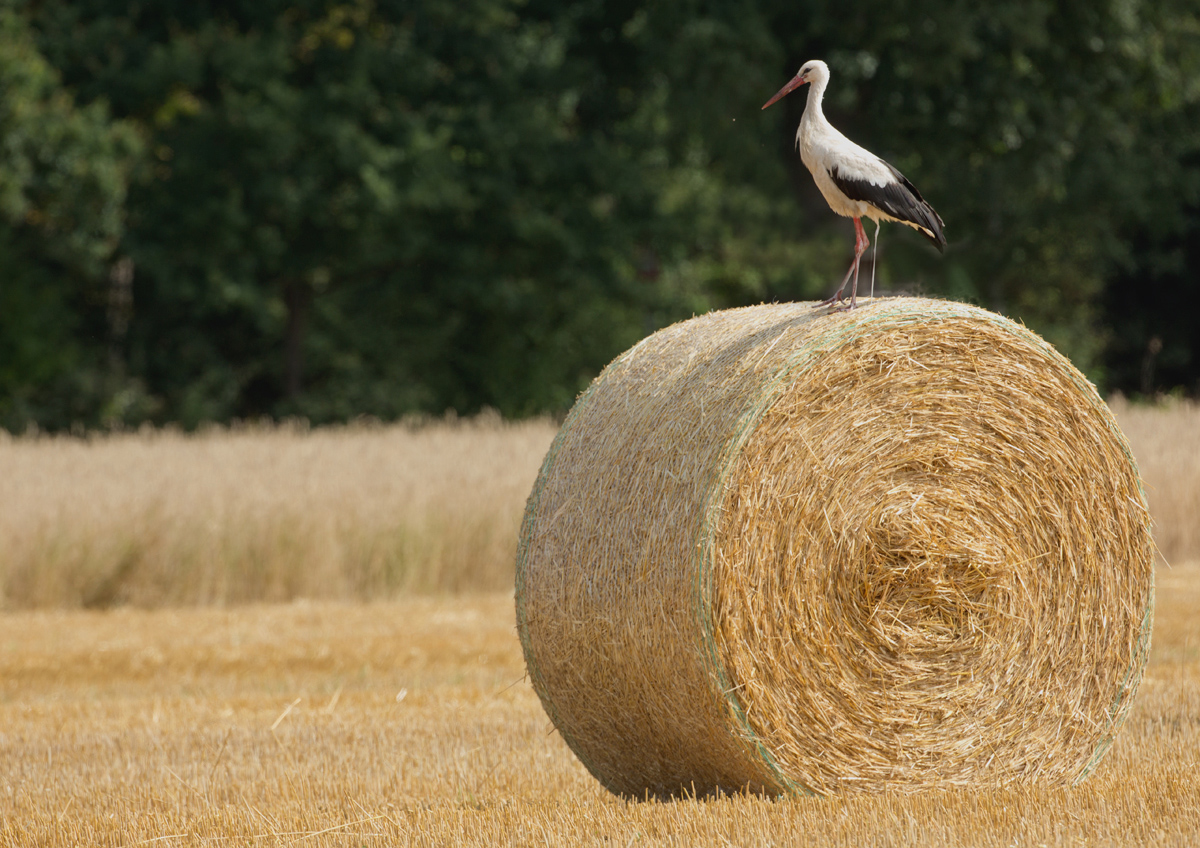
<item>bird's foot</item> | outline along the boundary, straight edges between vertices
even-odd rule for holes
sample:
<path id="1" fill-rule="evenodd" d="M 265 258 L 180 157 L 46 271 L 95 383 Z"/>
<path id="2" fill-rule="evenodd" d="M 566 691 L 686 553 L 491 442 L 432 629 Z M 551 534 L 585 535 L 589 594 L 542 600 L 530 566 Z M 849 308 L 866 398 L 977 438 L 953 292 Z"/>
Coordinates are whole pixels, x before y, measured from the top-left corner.
<path id="1" fill-rule="evenodd" d="M 850 301 L 845 301 L 841 288 L 834 295 L 814 305 L 813 309 L 827 306 L 832 307 L 831 311 L 836 312 L 848 311 L 856 308 L 856 301 L 853 297 Z"/>
<path id="2" fill-rule="evenodd" d="M 834 295 L 814 305 L 814 308 L 820 308 L 826 306 L 833 306 L 843 301 L 843 290 L 839 289 Z"/>

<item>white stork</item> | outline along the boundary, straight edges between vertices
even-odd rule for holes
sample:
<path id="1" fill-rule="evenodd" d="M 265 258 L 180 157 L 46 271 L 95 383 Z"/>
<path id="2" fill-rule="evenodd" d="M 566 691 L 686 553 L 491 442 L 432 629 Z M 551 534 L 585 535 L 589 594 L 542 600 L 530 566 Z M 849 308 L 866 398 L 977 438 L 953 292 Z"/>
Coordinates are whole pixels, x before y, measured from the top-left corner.
<path id="1" fill-rule="evenodd" d="M 869 244 L 860 219 L 866 217 L 876 222 L 876 235 L 881 220 L 900 222 L 917 229 L 941 251 L 947 243 L 942 231 L 944 223 L 938 214 L 913 185 L 893 166 L 850 140 L 830 124 L 823 114 L 822 101 L 830 76 L 828 66 L 821 60 L 813 60 L 805 63 L 794 78 L 776 93 L 761 109 L 767 108 L 801 85 L 811 83 L 805 109 L 796 134 L 796 143 L 803 161 L 834 213 L 853 218 L 856 232 L 855 255 L 851 265 L 837 292 L 820 305 L 830 305 L 840 302 L 846 283 L 854 276 L 849 309 L 855 308 L 859 261 Z"/>

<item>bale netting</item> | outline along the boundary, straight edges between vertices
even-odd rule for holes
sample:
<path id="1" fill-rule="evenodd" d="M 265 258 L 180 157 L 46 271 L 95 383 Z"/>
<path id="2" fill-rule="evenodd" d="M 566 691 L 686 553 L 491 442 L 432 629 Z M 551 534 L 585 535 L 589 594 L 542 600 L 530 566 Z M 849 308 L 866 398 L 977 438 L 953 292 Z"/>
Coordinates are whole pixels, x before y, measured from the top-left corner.
<path id="1" fill-rule="evenodd" d="M 556 728 L 592 774 L 614 793 L 637 798 L 730 792 L 829 793 L 1078 781 L 1100 761 L 1129 709 L 1148 654 L 1153 594 L 1151 522 L 1127 442 L 1095 389 L 1066 359 L 1028 329 L 989 312 L 957 303 L 907 298 L 870 302 L 851 312 L 831 313 L 808 304 L 767 305 L 707 314 L 656 332 L 613 361 L 578 400 L 545 459 L 524 517 L 517 563 L 516 618 L 531 680 Z"/>

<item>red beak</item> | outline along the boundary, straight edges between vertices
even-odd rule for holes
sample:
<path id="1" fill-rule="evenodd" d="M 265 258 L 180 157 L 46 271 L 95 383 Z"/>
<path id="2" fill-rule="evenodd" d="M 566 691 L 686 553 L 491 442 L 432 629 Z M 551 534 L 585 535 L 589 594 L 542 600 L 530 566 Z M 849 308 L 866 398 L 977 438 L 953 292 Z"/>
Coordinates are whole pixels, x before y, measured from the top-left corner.
<path id="1" fill-rule="evenodd" d="M 801 85 L 807 82 L 802 76 L 797 75 L 784 86 L 768 101 L 760 108 L 765 109 L 773 104 Z"/>

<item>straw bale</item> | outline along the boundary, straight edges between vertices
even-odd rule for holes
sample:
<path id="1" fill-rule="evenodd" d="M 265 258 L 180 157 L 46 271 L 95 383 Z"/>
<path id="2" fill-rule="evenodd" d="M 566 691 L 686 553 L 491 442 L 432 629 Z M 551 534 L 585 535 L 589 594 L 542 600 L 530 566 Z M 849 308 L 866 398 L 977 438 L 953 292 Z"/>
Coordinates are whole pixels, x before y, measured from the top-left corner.
<path id="1" fill-rule="evenodd" d="M 1151 526 L 1136 466 L 1109 410 L 1086 379 L 1048 344 L 1020 325 L 973 306 L 905 297 L 871 302 L 852 312 L 832 314 L 805 304 L 767 305 L 708 314 L 658 331 L 613 361 L 578 400 L 548 454 L 526 508 L 517 563 L 517 621 L 530 677 L 554 725 L 591 772 L 614 793 L 637 797 L 732 791 L 828 793 L 1077 781 L 1099 762 L 1127 713 L 1147 659 L 1153 595 Z"/>

